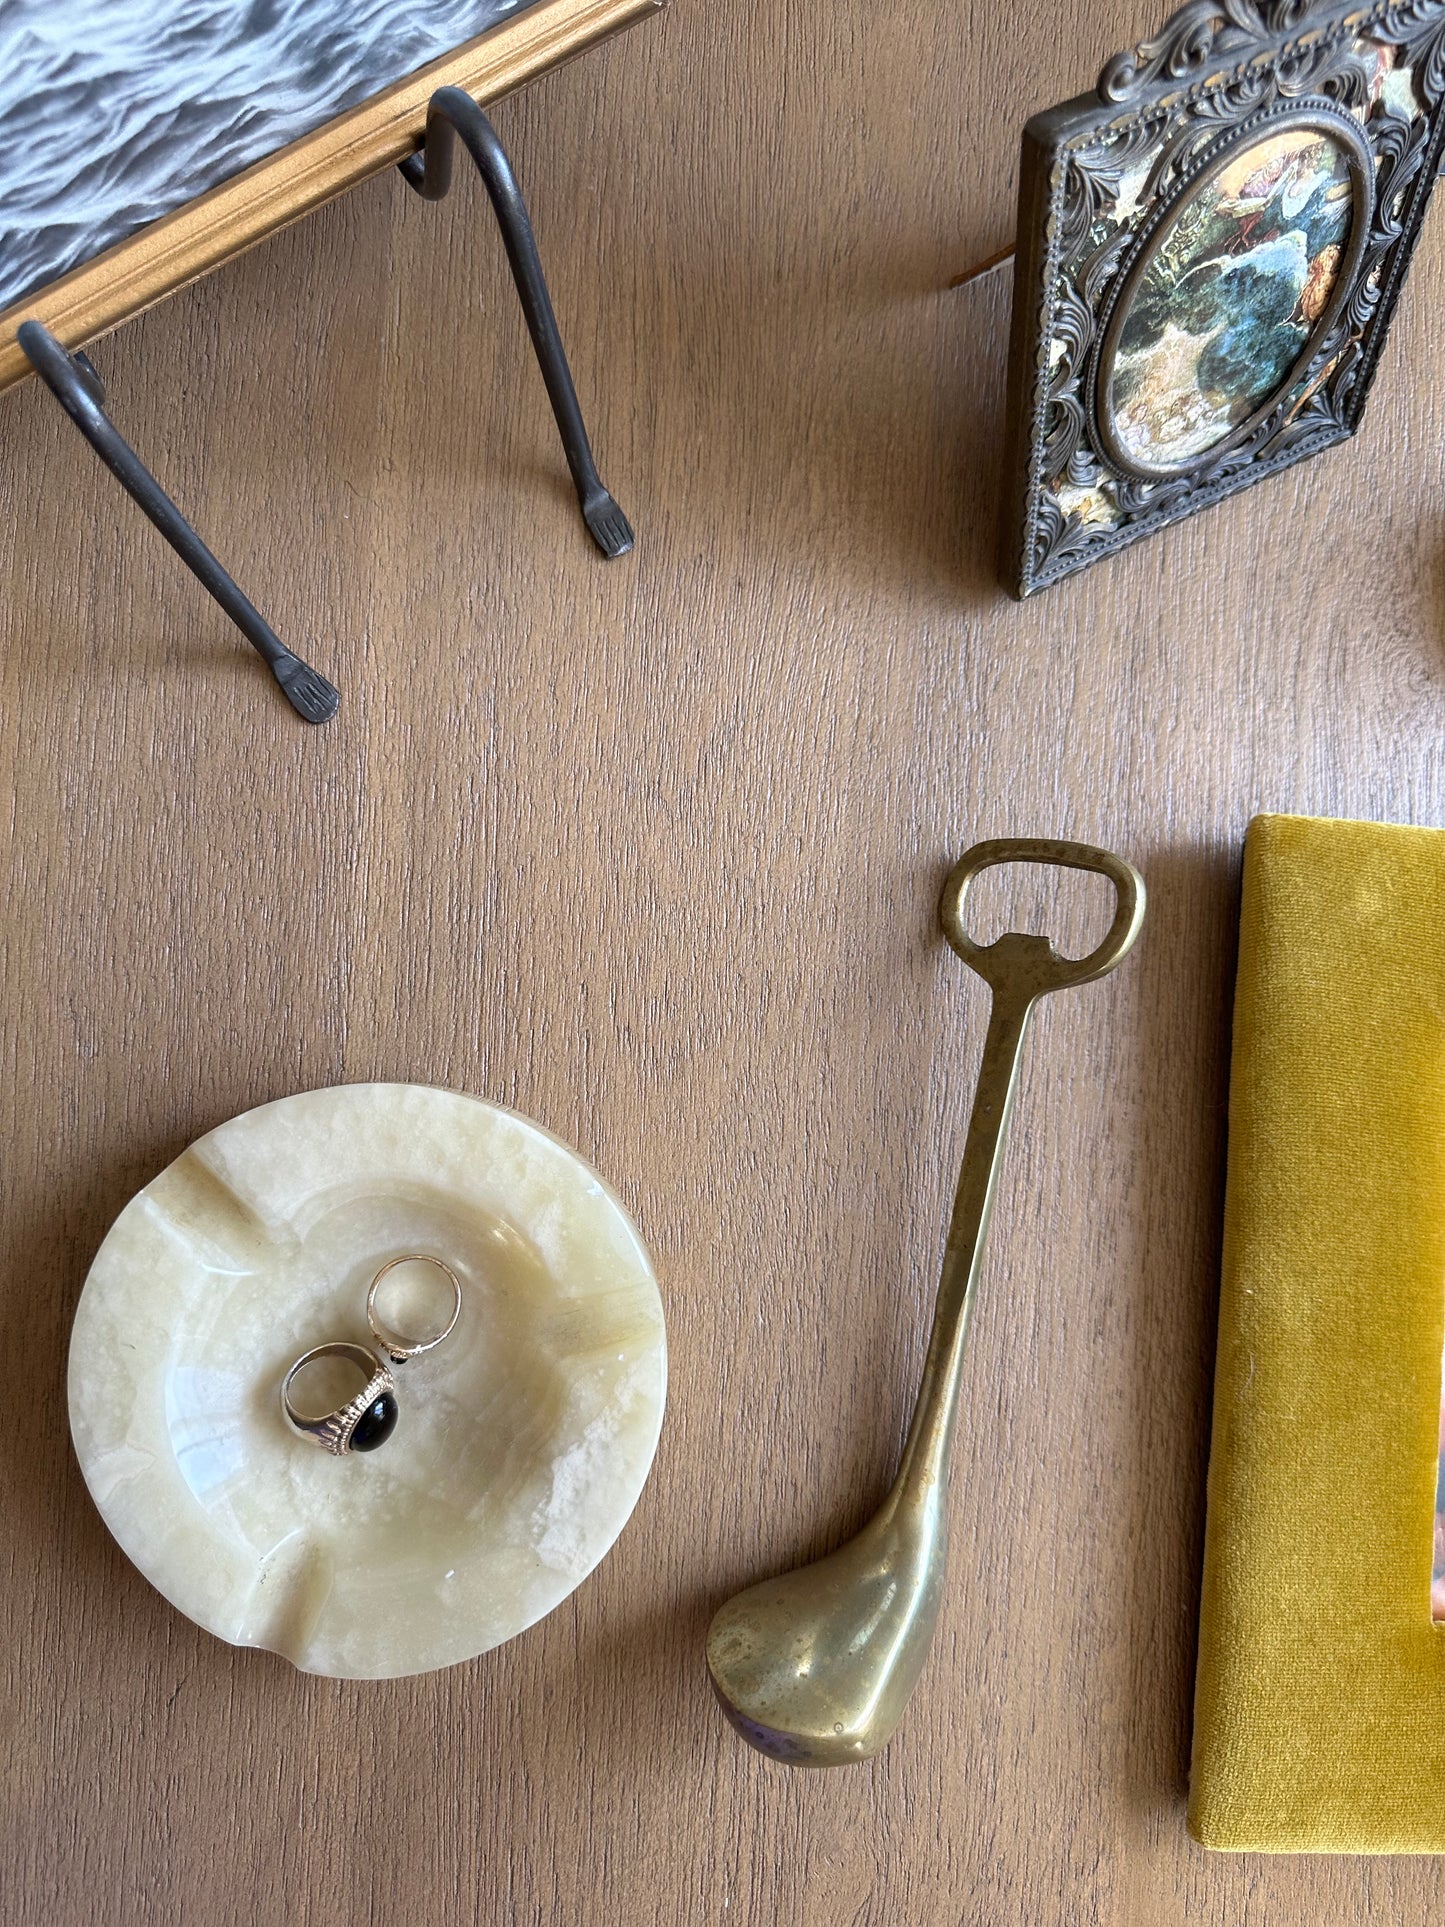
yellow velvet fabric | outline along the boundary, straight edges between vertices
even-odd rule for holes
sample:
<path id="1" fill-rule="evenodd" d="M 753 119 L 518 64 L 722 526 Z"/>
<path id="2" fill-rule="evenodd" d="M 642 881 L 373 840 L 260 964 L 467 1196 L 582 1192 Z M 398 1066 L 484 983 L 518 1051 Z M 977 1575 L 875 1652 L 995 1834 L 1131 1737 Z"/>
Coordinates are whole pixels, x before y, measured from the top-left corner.
<path id="1" fill-rule="evenodd" d="M 1190 1800 L 1190 1831 L 1212 1848 L 1336 1852 L 1445 1851 L 1445 1628 L 1432 1625 L 1429 1604 L 1445 1307 L 1445 832 L 1268 815 L 1252 823 L 1246 843 L 1230 1098 L 1226 1211 Z"/>

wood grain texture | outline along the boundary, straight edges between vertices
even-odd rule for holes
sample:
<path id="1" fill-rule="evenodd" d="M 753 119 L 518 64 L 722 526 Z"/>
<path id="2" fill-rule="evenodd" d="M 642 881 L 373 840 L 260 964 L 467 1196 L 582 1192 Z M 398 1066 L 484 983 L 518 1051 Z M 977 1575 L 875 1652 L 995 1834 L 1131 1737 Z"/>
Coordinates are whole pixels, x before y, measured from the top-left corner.
<path id="1" fill-rule="evenodd" d="M 380 178 L 143 318 L 100 352 L 117 417 L 269 616 L 343 686 L 338 721 L 308 732 L 35 383 L 6 398 L 0 555 L 0 756 L 5 764 L 0 1289 L 12 1384 L 1 1448 L 4 1694 L 0 1874 L 7 1923 L 460 1922 L 1092 1927 L 1439 1922 L 1445 1877 L 1435 1862 L 1211 1859 L 1183 1825 L 1213 1346 L 1238 860 L 1245 821 L 1261 807 L 1445 823 L 1445 416 L 1436 379 L 1445 240 L 1432 217 L 1359 439 L 1019 607 L 993 579 L 1009 274 L 945 293 L 949 277 L 1008 238 L 1019 126 L 1152 23 L 1119 0 L 1088 0 L 1065 35 L 1053 9 L 940 11 L 918 0 L 706 9 L 682 0 L 664 20 L 545 80 L 497 114 L 526 186 L 604 475 L 640 530 L 635 555 L 605 566 L 582 531 L 478 182 L 434 208 Z M 374 1076 L 437 1081 L 519 1106 L 580 1147 L 615 1182 L 654 1248 L 671 1326 L 671 1405 L 653 1481 L 611 1558 L 564 1608 L 508 1648 L 446 1674 L 376 1686 L 320 1682 L 195 1631 L 146 1586 L 108 1539 L 71 1461 L 63 1402 L 67 1325 L 90 1258 L 124 1199 L 195 1135 L 237 1110 L 302 1087 Z M 951 1587 L 931 1673 L 896 1744 L 868 1768 L 800 1777 L 745 1751 L 713 1707 L 701 1653 L 710 1610 L 738 1584 L 824 1547 L 869 1511 L 891 1471 L 918 1366 L 985 1016 L 985 994 L 937 937 L 933 903 L 948 862 L 980 835 L 1076 835 L 1126 852 L 1148 876 L 1152 912 L 1137 954 L 1107 982 L 1050 1001 L 1031 1036 L 965 1383 Z"/>

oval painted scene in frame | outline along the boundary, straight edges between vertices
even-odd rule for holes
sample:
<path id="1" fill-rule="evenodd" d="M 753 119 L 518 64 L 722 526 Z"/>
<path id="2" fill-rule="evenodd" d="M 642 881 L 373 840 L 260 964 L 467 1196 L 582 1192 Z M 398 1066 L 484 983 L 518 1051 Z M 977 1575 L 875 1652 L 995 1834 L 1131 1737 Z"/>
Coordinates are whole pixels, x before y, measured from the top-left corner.
<path id="1" fill-rule="evenodd" d="M 1331 301 L 1347 258 L 1355 215 L 1356 177 L 1347 140 L 1318 124 L 1296 125 L 1250 142 L 1206 176 L 1163 229 L 1123 297 L 1122 312 L 1111 329 L 1113 352 L 1103 373 L 1111 441 L 1125 461 L 1149 472 L 1187 467 L 1226 440 L 1289 383 Z"/>

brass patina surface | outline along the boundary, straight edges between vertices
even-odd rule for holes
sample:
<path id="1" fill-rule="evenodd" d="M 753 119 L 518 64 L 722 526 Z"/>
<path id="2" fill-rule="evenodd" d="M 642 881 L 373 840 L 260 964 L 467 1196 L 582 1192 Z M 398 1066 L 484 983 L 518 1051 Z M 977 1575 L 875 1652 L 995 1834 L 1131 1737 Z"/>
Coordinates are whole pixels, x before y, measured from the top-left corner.
<path id="1" fill-rule="evenodd" d="M 992 1006 L 920 1389 L 896 1480 L 880 1510 L 857 1535 L 822 1560 L 752 1586 L 723 1605 L 710 1626 L 706 1651 L 714 1686 L 731 1721 L 751 1744 L 780 1761 L 823 1768 L 868 1759 L 892 1738 L 925 1664 L 938 1612 L 947 1554 L 946 1478 L 957 1413 L 958 1391 L 978 1275 L 1029 1016 L 1038 997 L 1101 978 L 1125 957 L 1141 929 L 1145 908 L 1144 880 L 1125 860 L 1090 845 L 1041 839 L 1001 839 L 975 845 L 951 871 L 940 900 L 940 922 L 951 947 L 991 986 Z M 985 868 L 1017 861 L 1097 871 L 1114 883 L 1117 900 L 1113 923 L 1100 945 L 1083 959 L 1065 959 L 1043 935 L 1009 932 L 982 947 L 964 929 L 964 910 L 969 884 Z"/>

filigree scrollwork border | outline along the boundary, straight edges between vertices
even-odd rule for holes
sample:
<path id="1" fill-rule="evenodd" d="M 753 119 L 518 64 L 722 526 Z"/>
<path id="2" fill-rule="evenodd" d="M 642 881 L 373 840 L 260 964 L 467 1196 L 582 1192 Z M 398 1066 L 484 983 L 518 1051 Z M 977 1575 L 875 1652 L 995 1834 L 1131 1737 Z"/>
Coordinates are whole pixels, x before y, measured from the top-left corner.
<path id="1" fill-rule="evenodd" d="M 1445 145 L 1445 0 L 1384 0 L 1350 6 L 1335 0 L 1190 0 L 1157 36 L 1106 64 L 1096 92 L 1036 118 L 1025 129 L 1009 404 L 1010 481 L 1004 567 L 1010 589 L 1024 596 L 1199 508 L 1352 435 L 1357 428 Z M 1276 396 L 1184 474 L 1131 472 L 1100 423 L 1101 350 L 1113 307 L 1161 224 L 1161 211 L 1178 208 L 1223 152 L 1313 115 L 1323 123 L 1348 116 L 1359 137 L 1350 141 L 1373 165 L 1373 191 L 1356 197 L 1364 228 L 1352 227 L 1346 271 L 1301 361 Z M 1406 112 L 1379 89 L 1382 64 L 1409 77 Z"/>

